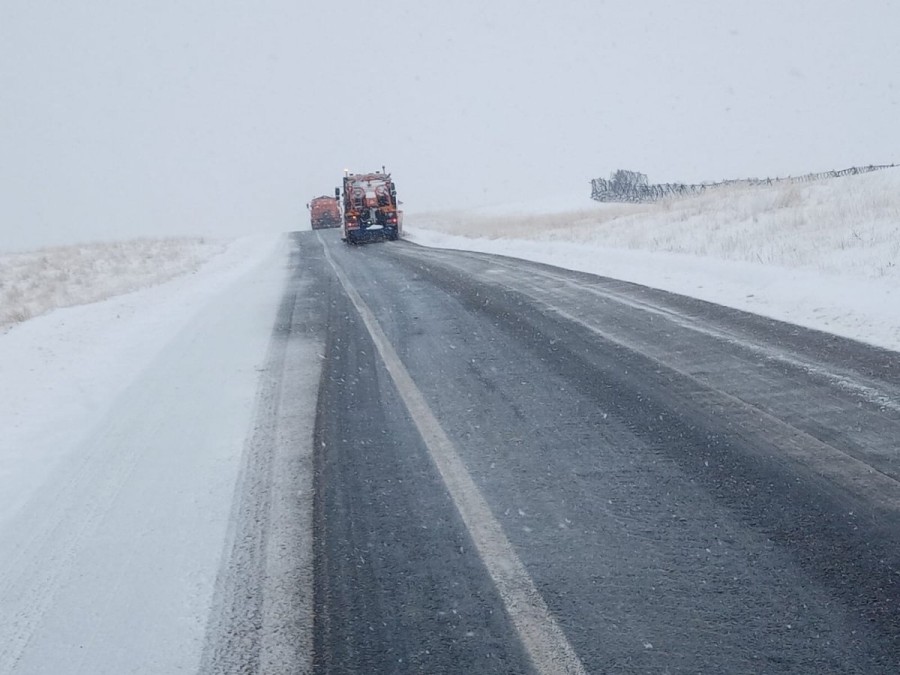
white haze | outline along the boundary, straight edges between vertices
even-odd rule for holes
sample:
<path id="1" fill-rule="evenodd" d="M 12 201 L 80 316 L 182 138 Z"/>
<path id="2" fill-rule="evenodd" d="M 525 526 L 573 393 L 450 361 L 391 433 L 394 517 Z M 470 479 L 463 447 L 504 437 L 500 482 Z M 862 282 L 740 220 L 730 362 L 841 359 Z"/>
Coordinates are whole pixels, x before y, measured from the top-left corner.
<path id="1" fill-rule="evenodd" d="M 305 228 L 307 199 L 332 190 L 344 170 L 392 169 L 407 211 L 491 205 L 590 188 L 587 181 L 618 168 L 640 169 L 656 181 L 693 181 L 792 174 L 900 160 L 900 39 L 900 4 L 885 0 L 762 0 L 753 3 L 700 0 L 688 3 L 573 0 L 550 2 L 500 0 L 341 2 L 166 0 L 51 2 L 44 0 L 6 0 L 0 4 L 0 250 L 9 251 L 94 240 L 183 235 L 224 236 Z"/>

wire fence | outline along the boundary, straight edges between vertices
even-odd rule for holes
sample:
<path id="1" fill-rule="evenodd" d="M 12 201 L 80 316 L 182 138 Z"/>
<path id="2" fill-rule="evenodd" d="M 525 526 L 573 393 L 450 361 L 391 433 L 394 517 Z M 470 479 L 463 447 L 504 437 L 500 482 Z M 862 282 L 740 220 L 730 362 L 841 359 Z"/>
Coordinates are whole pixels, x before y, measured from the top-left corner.
<path id="1" fill-rule="evenodd" d="M 760 179 L 756 178 L 727 180 L 719 182 L 695 184 L 667 183 L 663 184 L 649 184 L 646 174 L 625 170 L 619 170 L 612 173 L 609 179 L 597 178 L 591 181 L 592 190 L 591 199 L 601 202 L 628 202 L 637 203 L 654 201 L 667 197 L 699 194 L 708 190 L 732 186 L 762 186 L 785 182 L 790 183 L 801 183 L 865 173 L 896 167 L 896 164 L 874 165 L 793 176 Z"/>

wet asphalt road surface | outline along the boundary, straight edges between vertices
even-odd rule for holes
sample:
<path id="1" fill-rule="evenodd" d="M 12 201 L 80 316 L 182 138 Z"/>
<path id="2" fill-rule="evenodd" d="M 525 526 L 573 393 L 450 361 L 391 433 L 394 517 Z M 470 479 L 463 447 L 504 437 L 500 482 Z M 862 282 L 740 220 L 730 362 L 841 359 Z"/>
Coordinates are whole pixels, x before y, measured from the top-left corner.
<path id="1" fill-rule="evenodd" d="M 307 324 L 319 325 L 325 347 L 315 426 L 313 669 L 316 673 L 500 673 L 565 672 L 565 667 L 539 663 L 523 642 L 521 626 L 540 622 L 504 593 L 490 549 L 479 543 L 478 516 L 463 518 L 426 441 L 359 309 L 364 305 L 439 424 L 528 578 L 580 662 L 569 673 L 900 673 L 900 355 L 768 319 L 627 283 L 494 256 L 427 249 L 402 241 L 347 247 L 330 231 L 297 235 L 297 264 L 317 277 L 308 290 Z"/>

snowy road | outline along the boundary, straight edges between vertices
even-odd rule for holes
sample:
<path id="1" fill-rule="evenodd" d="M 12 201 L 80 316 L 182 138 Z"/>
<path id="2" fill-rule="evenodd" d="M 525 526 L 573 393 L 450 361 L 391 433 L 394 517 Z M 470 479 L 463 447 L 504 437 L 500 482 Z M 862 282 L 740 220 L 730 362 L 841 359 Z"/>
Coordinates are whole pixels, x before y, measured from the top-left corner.
<path id="1" fill-rule="evenodd" d="M 0 672 L 21 673 L 364 673 L 797 672 L 892 673 L 900 670 L 900 365 L 897 354 L 664 292 L 556 268 L 480 254 L 426 249 L 402 241 L 347 248 L 333 231 L 300 233 L 279 243 L 235 246 L 195 278 L 34 319 L 1 337 L 0 374 L 19 388 L 0 393 L 5 431 L 0 459 Z"/>
<path id="2" fill-rule="evenodd" d="M 340 280 L 330 282 L 327 354 L 317 425 L 317 470 L 315 636 L 317 672 L 526 672 L 529 653 L 539 672 L 896 672 L 900 664 L 900 366 L 896 354 L 708 304 L 597 277 L 480 254 L 430 250 L 403 243 L 347 248 L 331 232 L 317 236 Z M 537 612 L 523 600 L 536 592 Z"/>

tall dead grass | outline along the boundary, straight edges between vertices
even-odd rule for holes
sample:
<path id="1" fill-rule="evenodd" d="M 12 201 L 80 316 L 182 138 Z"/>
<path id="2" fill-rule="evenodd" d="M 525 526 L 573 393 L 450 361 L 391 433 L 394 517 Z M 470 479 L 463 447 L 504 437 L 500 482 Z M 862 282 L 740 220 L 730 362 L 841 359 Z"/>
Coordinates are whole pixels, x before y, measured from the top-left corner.
<path id="1" fill-rule="evenodd" d="M 731 186 L 689 197 L 673 197 L 656 203 L 606 205 L 563 213 L 489 216 L 460 212 L 427 213 L 408 218 L 408 225 L 459 236 L 493 239 L 578 242 L 596 246 L 670 252 L 785 266 L 808 266 L 830 272 L 851 271 L 871 276 L 897 274 L 900 264 L 900 169 L 889 169 L 882 172 L 828 179 L 802 184 L 781 183 L 770 186 Z"/>
<path id="2" fill-rule="evenodd" d="M 89 303 L 163 282 L 176 276 L 194 271 L 204 262 L 224 249 L 224 244 L 197 238 L 169 238 L 165 239 L 141 239 L 128 241 L 49 248 L 27 253 L 0 254 L 0 328 L 23 321 L 57 308 Z"/>

